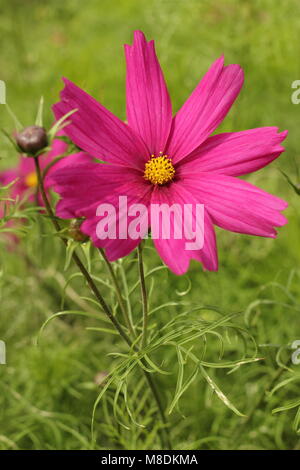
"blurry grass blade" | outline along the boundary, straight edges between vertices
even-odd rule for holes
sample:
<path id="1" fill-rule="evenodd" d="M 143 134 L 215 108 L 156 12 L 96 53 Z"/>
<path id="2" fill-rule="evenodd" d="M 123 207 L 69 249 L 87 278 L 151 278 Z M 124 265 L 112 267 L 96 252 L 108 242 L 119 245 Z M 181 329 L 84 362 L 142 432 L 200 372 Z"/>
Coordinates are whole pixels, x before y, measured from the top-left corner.
<path id="1" fill-rule="evenodd" d="M 293 428 L 295 432 L 299 433 L 300 431 L 299 425 L 300 421 L 300 406 L 299 406 L 296 414 L 295 417 L 293 424 Z"/>
<path id="2" fill-rule="evenodd" d="M 283 170 L 279 169 L 279 170 L 281 173 L 285 178 L 289 184 L 293 189 L 297 195 L 300 195 L 300 187 L 293 183 L 291 179 Z"/>
<path id="3" fill-rule="evenodd" d="M 61 308 L 62 310 L 64 305 L 66 294 L 66 292 L 69 286 L 69 285 L 73 279 L 78 277 L 82 277 L 82 274 L 80 273 L 73 273 L 66 281 L 63 287 L 61 297 Z"/>
<path id="4" fill-rule="evenodd" d="M 110 329 L 106 328 L 96 327 L 86 327 L 86 330 L 91 331 L 95 331 L 105 333 L 116 335 L 118 335 L 118 332 L 115 330 Z"/>
<path id="5" fill-rule="evenodd" d="M 289 410 L 294 408 L 300 406 L 300 399 L 297 400 L 293 402 L 287 403 L 286 405 L 276 408 L 272 410 L 272 414 L 274 414 L 280 412 Z"/>
<path id="6" fill-rule="evenodd" d="M 43 114 L 44 102 L 44 98 L 45 97 L 41 96 L 39 103 L 37 114 L 35 122 L 35 125 L 38 126 L 43 127 Z"/>
<path id="7" fill-rule="evenodd" d="M 75 310 L 67 310 L 65 311 L 58 312 L 50 316 L 42 325 L 39 331 L 36 343 L 39 344 L 40 339 L 41 335 L 45 328 L 49 323 L 49 322 L 58 317 L 65 315 L 71 315 L 69 314 L 83 316 L 90 318 L 99 318 L 96 314 L 88 313 L 83 311 Z"/>
<path id="8" fill-rule="evenodd" d="M 15 127 L 18 132 L 22 130 L 24 127 L 20 122 L 8 104 L 5 104 L 5 106 L 8 112 L 14 123 Z"/>
<path id="9" fill-rule="evenodd" d="M 283 387 L 295 381 L 299 380 L 300 377 L 295 375 L 293 376 L 288 378 L 282 381 L 276 385 L 273 389 L 268 392 L 267 393 L 268 397 L 270 397 L 277 391 Z"/>
<path id="10" fill-rule="evenodd" d="M 167 302 L 162 304 L 157 307 L 156 307 L 149 311 L 148 315 L 150 316 L 150 315 L 159 311 L 167 307 L 180 306 L 180 303 L 178 302 Z"/>
<path id="11" fill-rule="evenodd" d="M 13 146 L 16 152 L 18 153 L 22 153 L 21 149 L 20 149 L 15 141 L 11 136 L 5 129 L 1 128 L 1 131 Z"/>

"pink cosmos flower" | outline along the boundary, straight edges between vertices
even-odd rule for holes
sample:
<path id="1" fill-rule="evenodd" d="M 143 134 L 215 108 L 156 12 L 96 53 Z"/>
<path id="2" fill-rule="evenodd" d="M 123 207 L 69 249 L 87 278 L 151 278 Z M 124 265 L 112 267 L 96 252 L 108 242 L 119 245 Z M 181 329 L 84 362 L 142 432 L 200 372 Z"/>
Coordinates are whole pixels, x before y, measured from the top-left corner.
<path id="1" fill-rule="evenodd" d="M 208 270 L 217 270 L 218 266 L 216 241 L 214 225 L 234 232 L 274 238 L 276 234 L 274 227 L 283 226 L 287 221 L 280 212 L 288 206 L 286 202 L 236 177 L 261 169 L 279 156 L 285 150 L 280 144 L 287 135 L 287 131 L 279 133 L 276 127 L 257 128 L 234 133 L 212 134 L 225 117 L 239 93 L 243 83 L 243 71 L 239 65 L 224 66 L 223 56 L 215 61 L 181 109 L 172 117 L 171 103 L 164 77 L 156 55 L 153 41 L 147 42 L 142 32 L 135 31 L 133 46 L 125 45 L 127 68 L 126 93 L 128 126 L 89 95 L 66 79 L 60 102 L 54 105 L 54 112 L 57 119 L 76 108 L 76 112 L 70 118 L 72 122 L 65 128 L 65 132 L 77 146 L 94 157 L 108 163 L 104 164 L 94 162 L 84 154 L 73 164 L 52 173 L 52 183 L 62 198 L 57 207 L 57 214 L 64 219 L 76 216 L 87 218 L 80 229 L 92 238 L 94 244 L 105 248 L 108 258 L 112 261 L 128 254 L 140 243 L 140 239 L 99 240 L 96 234 L 96 227 L 99 219 L 96 215 L 96 209 L 99 203 L 107 202 L 117 207 L 119 195 L 127 195 L 128 204 L 141 203 L 147 206 L 154 203 L 179 204 L 205 204 L 205 226 L 204 245 L 201 250 L 185 250 L 185 239 L 155 239 L 154 243 L 161 258 L 175 274 L 182 274 L 187 271 L 191 257 L 197 260 Z M 120 211 L 118 218 L 129 217 Z"/>

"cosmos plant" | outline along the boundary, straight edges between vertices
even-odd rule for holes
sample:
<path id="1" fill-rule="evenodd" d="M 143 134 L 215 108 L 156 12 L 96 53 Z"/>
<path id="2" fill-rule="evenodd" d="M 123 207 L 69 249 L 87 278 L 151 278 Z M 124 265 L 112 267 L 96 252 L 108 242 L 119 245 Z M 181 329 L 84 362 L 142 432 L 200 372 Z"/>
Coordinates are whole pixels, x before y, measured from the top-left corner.
<path id="1" fill-rule="evenodd" d="M 96 409 L 108 388 L 114 383 L 117 389 L 113 407 L 116 416 L 119 401 L 123 399 L 130 420 L 145 433 L 149 432 L 149 425 L 138 422 L 141 416 L 135 416 L 128 397 L 129 379 L 134 371 L 141 376 L 142 388 L 147 384 L 158 413 L 150 418 L 152 433 L 158 430 L 162 448 L 171 448 L 171 430 L 166 416 L 176 408 L 181 397 L 200 373 L 221 400 L 236 414 L 242 415 L 208 374 L 207 367 L 220 367 L 233 369 L 257 360 L 256 351 L 235 361 L 208 363 L 204 359 L 207 336 L 221 336 L 220 331 L 234 329 L 232 321 L 237 314 L 226 314 L 217 308 L 192 305 L 183 312 L 179 311 L 180 304 L 170 301 L 151 309 L 148 280 L 156 278 L 158 269 L 169 269 L 178 276 L 187 272 L 191 259 L 195 259 L 208 271 L 218 271 L 218 258 L 214 226 L 244 234 L 276 238 L 276 229 L 288 222 L 281 212 L 288 206 L 285 201 L 260 189 L 239 177 L 261 169 L 277 158 L 284 150 L 281 144 L 288 131 L 278 132 L 277 127 L 265 127 L 229 133 L 213 134 L 228 113 L 243 86 L 243 71 L 239 65 L 224 66 L 224 56 L 216 60 L 178 112 L 173 115 L 171 102 L 164 77 L 156 55 L 153 41 L 147 42 L 143 33 L 136 30 L 132 46 L 125 45 L 127 70 L 126 83 L 126 102 L 127 122 L 122 121 L 67 78 L 59 100 L 53 107 L 56 123 L 45 138 L 45 131 L 40 125 L 17 134 L 18 149 L 22 155 L 18 167 L 0 174 L 1 184 L 9 186 L 10 204 L 22 194 L 28 195 L 27 202 L 42 206 L 38 217 L 48 217 L 66 248 L 68 262 L 73 261 L 94 296 L 90 300 L 100 308 L 99 321 L 106 317 L 115 329 L 97 328 L 103 334 L 119 334 L 128 347 L 128 353 L 117 353 L 113 367 L 106 377 L 95 403 L 93 415 L 93 436 L 95 440 Z M 112 239 L 99 237 L 97 207 L 101 202 L 117 206 L 120 196 L 126 196 L 130 202 L 148 207 L 154 204 L 178 205 L 199 204 L 204 206 L 203 227 L 194 220 L 195 229 L 204 232 L 204 243 L 202 249 L 186 250 L 186 236 L 165 238 L 161 236 L 152 241 L 164 265 L 146 271 L 144 260 L 144 245 L 151 249 L 151 243 L 142 238 L 156 229 L 154 221 L 147 216 L 140 238 L 119 237 Z M 155 359 L 157 350 L 166 346 L 173 347 L 178 366 L 177 387 L 169 404 L 156 382 L 155 375 L 164 374 L 164 366 Z M 115 293 L 115 301 L 110 305 L 106 300 L 95 275 L 91 251 L 99 254 L 107 270 L 105 281 Z M 133 287 L 128 286 L 125 267 L 128 259 L 137 264 L 139 279 Z M 171 312 L 169 324 L 159 326 L 159 310 L 168 308 Z M 132 295 L 140 286 L 141 312 L 132 309 Z M 120 210 L 116 223 L 131 217 L 127 212 Z M 186 362 L 193 363 L 192 373 L 185 377 Z M 71 312 L 58 312 L 46 321 L 41 330 L 54 318 Z M 200 315 L 207 311 L 216 316 L 208 321 Z M 60 196 L 55 208 L 53 194 Z M 236 334 L 246 335 L 237 325 Z M 175 217 L 172 221 L 174 233 L 176 222 Z"/>

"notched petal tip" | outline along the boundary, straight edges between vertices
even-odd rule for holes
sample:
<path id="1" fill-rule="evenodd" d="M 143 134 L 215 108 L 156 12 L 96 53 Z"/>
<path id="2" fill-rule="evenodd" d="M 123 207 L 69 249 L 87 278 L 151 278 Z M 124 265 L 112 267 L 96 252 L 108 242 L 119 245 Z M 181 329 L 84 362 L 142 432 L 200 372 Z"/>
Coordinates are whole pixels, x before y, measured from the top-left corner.
<path id="1" fill-rule="evenodd" d="M 219 63 L 223 65 L 224 65 L 225 60 L 225 56 L 223 52 L 216 60 L 212 65 L 213 67 L 213 65 L 218 63 L 219 65 Z"/>
<path id="2" fill-rule="evenodd" d="M 144 31 L 139 30 L 135 30 L 134 33 L 134 44 L 136 41 L 140 41 L 146 43 L 147 41 L 144 33 L 142 32 Z"/>
<path id="3" fill-rule="evenodd" d="M 289 205 L 290 204 L 286 201 L 282 199 L 281 200 L 281 207 L 278 209 L 281 211 L 283 211 L 287 209 Z M 282 224 L 284 225 L 289 221 L 283 216 L 285 218 L 285 222 Z"/>
<path id="4" fill-rule="evenodd" d="M 279 132 L 279 130 L 277 127 L 277 135 L 280 139 L 279 142 L 282 142 L 287 138 L 288 134 L 288 130 L 286 130 Z M 282 147 L 283 151 L 285 150 L 285 147 Z"/>
<path id="5" fill-rule="evenodd" d="M 140 42 L 143 46 L 148 44 L 144 33 L 140 30 L 135 30 L 133 33 L 133 40 L 132 44 L 129 44 L 125 43 L 124 45 L 125 53 L 126 51 L 130 52 L 134 46 L 137 46 Z"/>
<path id="6" fill-rule="evenodd" d="M 241 87 L 244 82 L 245 77 L 243 68 L 238 64 L 230 64 L 224 67 L 224 69 L 231 73 L 231 75 L 232 79 L 239 80 L 240 84 L 241 82 Z"/>
<path id="7" fill-rule="evenodd" d="M 59 109 L 63 101 L 64 102 L 68 102 L 68 100 L 65 95 L 67 91 L 67 89 L 71 86 L 75 88 L 78 88 L 75 84 L 65 77 L 61 78 L 64 84 L 64 88 L 60 91 L 59 96 L 60 96 L 60 100 L 53 104 L 51 108 L 54 114 L 56 119 L 59 119 L 63 114 L 62 115 L 62 110 Z"/>
<path id="8" fill-rule="evenodd" d="M 176 163 L 189 155 L 206 140 L 224 119 L 238 95 L 242 87 L 244 79 L 244 74 L 242 68 L 236 64 L 229 65 L 224 68 L 224 55 L 221 55 L 211 66 L 187 100 L 179 110 L 173 120 L 172 132 L 167 147 L 167 152 L 173 156 L 173 161 Z M 188 134 L 190 139 L 185 139 Z"/>

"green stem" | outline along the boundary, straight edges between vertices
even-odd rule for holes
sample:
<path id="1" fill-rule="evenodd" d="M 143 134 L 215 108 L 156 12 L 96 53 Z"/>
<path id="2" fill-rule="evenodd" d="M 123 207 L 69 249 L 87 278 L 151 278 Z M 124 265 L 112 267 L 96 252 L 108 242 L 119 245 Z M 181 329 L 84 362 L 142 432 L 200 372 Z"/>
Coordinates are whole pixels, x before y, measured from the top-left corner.
<path id="1" fill-rule="evenodd" d="M 142 338 L 141 345 L 143 349 L 147 344 L 147 339 L 148 317 L 148 306 L 147 291 L 145 281 L 144 269 L 143 260 L 143 250 L 142 243 L 140 243 L 137 248 L 138 256 L 139 276 L 140 280 L 141 292 L 143 311 L 143 323 Z"/>
<path id="2" fill-rule="evenodd" d="M 130 339 L 110 310 L 92 278 L 74 250 L 72 258 L 84 277 L 91 290 L 94 294 L 100 305 L 107 316 L 128 346 L 137 352 L 139 351 L 137 347 L 133 345 Z M 156 386 L 150 373 L 142 367 L 143 372 L 151 390 L 157 405 L 162 421 L 165 426 L 162 430 L 162 442 L 165 442 L 168 449 L 172 449 L 169 437 L 166 417 L 164 411 Z M 56 231 L 60 233 L 61 229 L 60 224 L 55 216 L 51 206 L 48 200 L 46 192 L 44 187 L 43 180 L 39 163 L 39 157 L 34 158 L 36 171 L 38 179 L 38 183 L 42 197 L 47 213 L 51 220 Z M 145 368 L 147 365 L 144 359 L 140 359 L 142 364 Z M 67 247 L 67 240 L 61 237 L 63 242 Z"/>
<path id="3" fill-rule="evenodd" d="M 127 313 L 129 317 L 132 324 L 133 324 L 132 315 L 132 310 L 131 306 L 130 295 L 127 281 L 125 273 L 125 271 L 122 264 L 122 260 L 120 260 L 118 264 L 118 267 L 120 271 L 120 274 L 124 291 L 125 293 L 127 309 Z"/>
<path id="4" fill-rule="evenodd" d="M 113 324 L 116 329 L 129 346 L 131 346 L 131 341 L 121 326 L 112 313 L 109 308 L 89 273 L 78 256 L 74 250 L 72 257 L 73 260 L 85 278 L 89 286 L 102 308 L 105 313 Z M 61 230 L 60 224 L 54 214 L 50 204 L 47 197 L 43 183 L 43 180 L 40 168 L 39 161 L 39 157 L 34 158 L 38 181 L 39 186 L 40 190 L 46 210 L 57 232 L 60 232 Z M 63 243 L 67 246 L 67 240 L 64 238 L 62 238 Z"/>
<path id="5" fill-rule="evenodd" d="M 134 327 L 128 314 L 125 306 L 120 287 L 119 282 L 115 273 L 112 265 L 108 259 L 106 255 L 104 250 L 101 248 L 99 248 L 99 251 L 105 263 L 114 285 L 119 304 L 126 324 L 129 331 L 132 337 L 135 338 L 135 334 Z"/>

